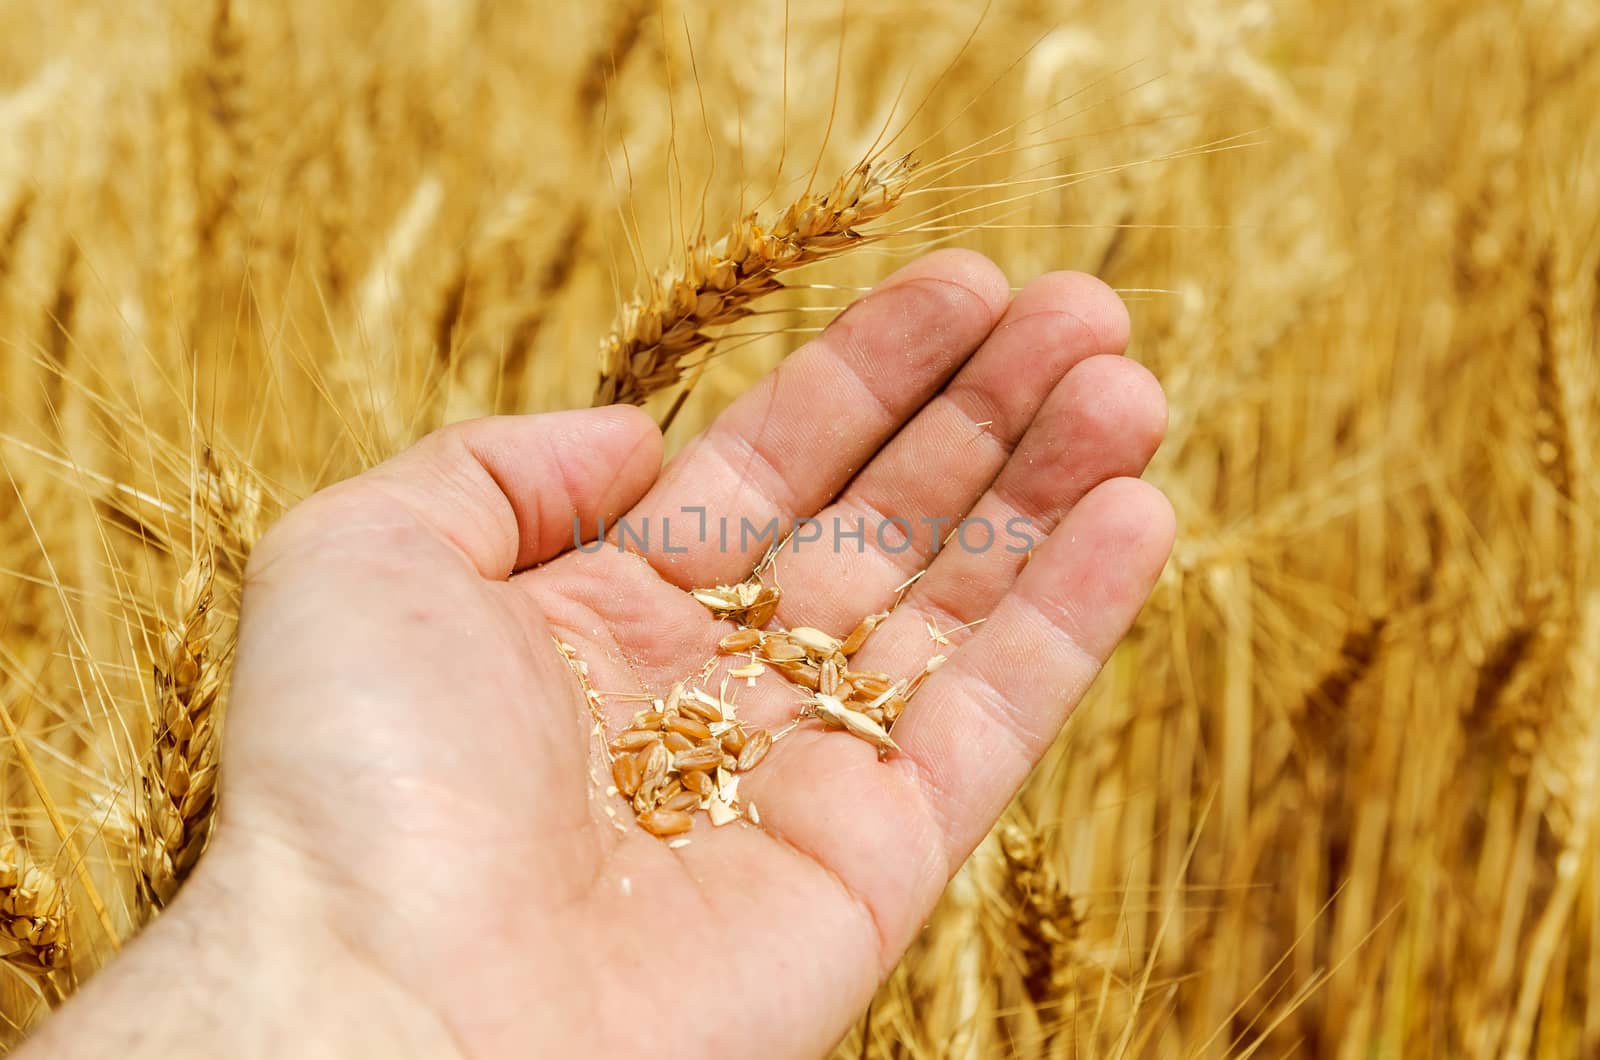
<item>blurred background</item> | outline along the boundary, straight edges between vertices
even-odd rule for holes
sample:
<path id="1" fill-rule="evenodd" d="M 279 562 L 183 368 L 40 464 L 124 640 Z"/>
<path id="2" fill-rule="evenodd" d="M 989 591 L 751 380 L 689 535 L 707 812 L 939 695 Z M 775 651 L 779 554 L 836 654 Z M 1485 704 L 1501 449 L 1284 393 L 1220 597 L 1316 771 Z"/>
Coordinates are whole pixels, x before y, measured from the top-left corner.
<path id="1" fill-rule="evenodd" d="M 287 0 L 7 0 L 0 10 L 0 700 L 9 739 L 0 748 L 0 1014 L 15 1041 L 156 912 L 205 845 L 239 569 L 250 544 L 281 507 L 456 418 L 587 405 L 610 322 L 637 284 L 750 211 L 771 217 L 813 176 L 830 185 L 890 130 L 889 155 L 913 150 L 924 179 L 879 226 L 883 240 L 806 270 L 719 343 L 671 427 L 675 445 L 900 258 L 950 242 L 990 253 L 1019 285 L 1046 268 L 1088 269 L 1123 291 L 1135 322 L 1132 354 L 1161 378 L 1173 404 L 1169 441 L 1150 472 L 1180 514 L 1178 550 L 1142 620 L 1000 827 L 973 857 L 840 1056 L 1583 1056 L 1600 1053 L 1600 891 L 1593 868 L 1600 757 L 1600 590 L 1595 543 L 1600 286 L 1600 7 L 1576 0 L 1227 0 L 778 3 Z"/>

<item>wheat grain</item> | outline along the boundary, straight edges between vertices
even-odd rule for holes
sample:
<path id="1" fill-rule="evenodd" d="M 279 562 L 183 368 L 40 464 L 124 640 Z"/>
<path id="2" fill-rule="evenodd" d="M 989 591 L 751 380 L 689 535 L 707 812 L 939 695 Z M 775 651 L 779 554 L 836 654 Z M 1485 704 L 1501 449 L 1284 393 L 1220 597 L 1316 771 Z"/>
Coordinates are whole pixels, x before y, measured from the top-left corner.
<path id="1" fill-rule="evenodd" d="M 660 809 L 653 809 L 639 815 L 639 825 L 653 835 L 660 837 L 676 836 L 689 831 L 693 828 L 693 817 L 685 812 Z"/>
<path id="2" fill-rule="evenodd" d="M 711 731 L 707 723 L 698 719 L 681 715 L 665 718 L 664 723 L 668 731 L 693 741 L 703 741 L 711 736 Z"/>
<path id="3" fill-rule="evenodd" d="M 716 618 L 734 621 L 751 631 L 757 631 L 771 620 L 781 600 L 781 590 L 776 586 L 764 586 L 758 577 L 735 585 L 693 590 L 690 595 L 708 609 Z"/>
<path id="4" fill-rule="evenodd" d="M 636 713 L 631 722 L 632 730 L 643 730 L 647 736 L 654 736 L 655 731 L 659 729 L 667 716 L 664 710 L 649 710 Z M 635 742 L 641 740 L 638 735 L 631 736 L 626 731 L 617 739 Z M 646 740 L 638 746 L 643 746 L 649 741 Z"/>
<path id="5" fill-rule="evenodd" d="M 846 679 L 854 691 L 854 695 L 871 699 L 880 696 L 889 691 L 892 681 L 888 674 L 879 672 L 847 672 Z"/>
<path id="6" fill-rule="evenodd" d="M 661 736 L 654 729 L 660 718 L 650 720 L 647 715 L 635 719 L 635 727 L 620 734 L 611 741 L 610 748 L 617 753 L 643 751 L 661 740 Z"/>
<path id="7" fill-rule="evenodd" d="M 834 658 L 830 657 L 823 660 L 819 668 L 818 691 L 830 695 L 835 695 L 839 690 L 840 680 L 839 667 Z"/>
<path id="8" fill-rule="evenodd" d="M 675 753 L 672 763 L 673 768 L 686 771 L 713 770 L 722 764 L 723 753 L 719 745 L 712 744 L 697 746 Z"/>
<path id="9" fill-rule="evenodd" d="M 635 796 L 635 806 L 650 805 L 667 779 L 671 761 L 671 755 L 664 743 L 657 743 L 652 745 L 644 756 L 640 784 Z"/>
<path id="10" fill-rule="evenodd" d="M 763 636 L 760 630 L 752 628 L 744 628 L 724 636 L 719 642 L 719 650 L 729 654 L 738 654 L 752 649 L 761 644 Z"/>
<path id="11" fill-rule="evenodd" d="M 734 772 L 743 773 L 751 771 L 763 761 L 772 748 L 772 736 L 767 730 L 761 729 L 752 734 L 745 742 L 743 747 L 738 752 L 734 767 Z"/>
<path id="12" fill-rule="evenodd" d="M 839 646 L 839 652 L 846 657 L 854 655 L 861 648 L 876 629 L 889 615 L 886 611 L 865 616 Z"/>
<path id="13" fill-rule="evenodd" d="M 806 658 L 805 649 L 786 634 L 781 633 L 765 636 L 760 645 L 760 654 L 771 663 L 779 664 L 802 661 Z"/>
<path id="14" fill-rule="evenodd" d="M 802 626 L 787 630 L 787 637 L 808 654 L 822 658 L 829 657 L 840 651 L 841 642 L 822 631 L 811 627 Z"/>
<path id="15" fill-rule="evenodd" d="M 612 775 L 616 786 L 623 796 L 630 799 L 637 793 L 643 778 L 643 767 L 638 755 L 630 753 L 617 754 L 612 763 Z"/>
<path id="16" fill-rule="evenodd" d="M 727 729 L 720 736 L 720 742 L 724 751 L 736 756 L 741 754 L 748 740 L 747 735 L 742 726 L 735 726 Z"/>
<path id="17" fill-rule="evenodd" d="M 659 812 L 672 813 L 687 813 L 699 805 L 701 796 L 693 791 L 685 789 L 677 791 L 663 801 Z M 692 773 L 686 775 L 698 775 Z"/>
<path id="18" fill-rule="evenodd" d="M 793 660 L 773 664 L 791 682 L 800 685 L 814 692 L 819 690 L 821 685 L 821 672 L 820 667 L 807 661 Z"/>
<path id="19" fill-rule="evenodd" d="M 703 772 L 695 771 L 682 774 L 681 780 L 687 790 L 703 799 L 710 796 L 713 790 L 713 783 L 709 774 Z"/>

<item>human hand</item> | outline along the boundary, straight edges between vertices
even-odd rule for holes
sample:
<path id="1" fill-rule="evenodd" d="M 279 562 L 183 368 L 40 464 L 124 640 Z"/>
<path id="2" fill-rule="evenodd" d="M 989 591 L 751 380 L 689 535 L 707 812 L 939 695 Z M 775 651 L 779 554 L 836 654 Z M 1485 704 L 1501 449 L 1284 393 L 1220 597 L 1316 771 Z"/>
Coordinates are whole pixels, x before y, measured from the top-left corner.
<path id="1" fill-rule="evenodd" d="M 487 420 L 447 428 L 375 470 L 319 493 L 286 516 L 257 547 L 248 571 L 226 743 L 221 817 L 209 853 L 170 911 L 39 1035 L 63 1049 L 134 1026 L 167 1056 L 202 1025 L 232 1036 L 217 1055 L 272 1055 L 294 1042 L 300 1055 L 723 1055 L 818 1056 L 841 1036 L 918 931 L 949 878 L 999 815 L 1136 614 L 1168 554 L 1174 529 L 1165 499 L 1137 480 L 1164 430 L 1165 403 L 1151 375 L 1124 357 L 1127 315 L 1111 291 L 1084 275 L 1048 274 L 1011 299 L 999 270 L 977 255 L 941 251 L 904 268 L 742 397 L 659 474 L 662 441 L 648 417 L 631 407 Z M 790 732 L 740 785 L 761 824 L 698 825 L 678 848 L 635 828 L 627 803 L 612 796 L 583 691 L 555 642 L 572 645 L 615 733 L 650 696 L 699 671 L 732 625 L 715 619 L 684 590 L 745 579 L 767 542 L 740 542 L 739 521 L 866 520 L 865 545 L 781 552 L 771 569 L 784 588 L 776 623 L 847 633 L 863 615 L 888 609 L 913 573 L 928 568 L 858 655 L 864 668 L 911 676 L 938 650 L 949 660 L 928 678 L 893 731 L 900 750 L 882 763 L 868 745 L 808 723 Z M 674 547 L 694 535 L 699 507 L 734 531 L 684 552 L 573 551 L 573 520 L 592 533 L 599 520 L 673 525 Z M 998 529 L 1024 518 L 1038 544 L 1029 557 L 1003 547 L 942 549 L 930 521 L 972 515 Z M 739 692 L 739 717 L 775 731 L 794 716 L 799 696 L 770 672 Z M 888 552 L 871 528 L 894 516 L 911 524 L 910 547 Z M 927 627 L 957 631 L 935 649 Z M 190 997 L 187 1017 L 162 1011 Z"/>

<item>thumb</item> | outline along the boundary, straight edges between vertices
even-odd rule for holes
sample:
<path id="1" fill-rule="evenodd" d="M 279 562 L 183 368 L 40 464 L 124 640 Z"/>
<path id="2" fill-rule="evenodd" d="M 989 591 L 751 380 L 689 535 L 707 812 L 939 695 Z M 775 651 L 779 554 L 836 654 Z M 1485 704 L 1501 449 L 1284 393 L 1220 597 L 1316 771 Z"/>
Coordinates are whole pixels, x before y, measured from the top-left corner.
<path id="1" fill-rule="evenodd" d="M 451 544 L 485 578 L 501 580 L 520 569 L 548 560 L 574 544 L 574 526 L 595 527 L 601 520 L 610 521 L 633 506 L 651 485 L 661 469 L 662 439 L 651 418 L 636 407 L 615 407 L 525 416 L 494 417 L 459 424 L 436 431 L 408 450 L 361 475 L 323 491 L 294 509 L 259 545 L 250 565 L 258 567 L 287 542 L 400 516 L 417 530 Z"/>

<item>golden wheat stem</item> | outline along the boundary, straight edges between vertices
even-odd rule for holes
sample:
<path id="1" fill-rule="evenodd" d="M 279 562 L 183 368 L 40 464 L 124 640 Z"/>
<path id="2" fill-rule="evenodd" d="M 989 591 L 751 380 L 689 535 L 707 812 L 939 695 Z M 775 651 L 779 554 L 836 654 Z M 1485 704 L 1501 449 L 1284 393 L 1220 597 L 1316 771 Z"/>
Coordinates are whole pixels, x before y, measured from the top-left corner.
<path id="1" fill-rule="evenodd" d="M 1561 946 L 1568 939 L 1570 914 L 1586 878 L 1582 869 L 1593 856 L 1591 841 L 1600 777 L 1600 716 L 1591 710 L 1581 744 L 1583 758 L 1574 778 L 1573 821 L 1555 863 L 1555 885 L 1530 937 L 1524 970 L 1503 1055 L 1514 1060 L 1526 1057 L 1547 976 Z M 1576 676 L 1574 697 L 1577 702 L 1591 704 L 1600 686 L 1595 670 L 1600 656 L 1600 592 L 1590 591 L 1582 618 L 1582 644 L 1580 656 L 1584 664 Z"/>

